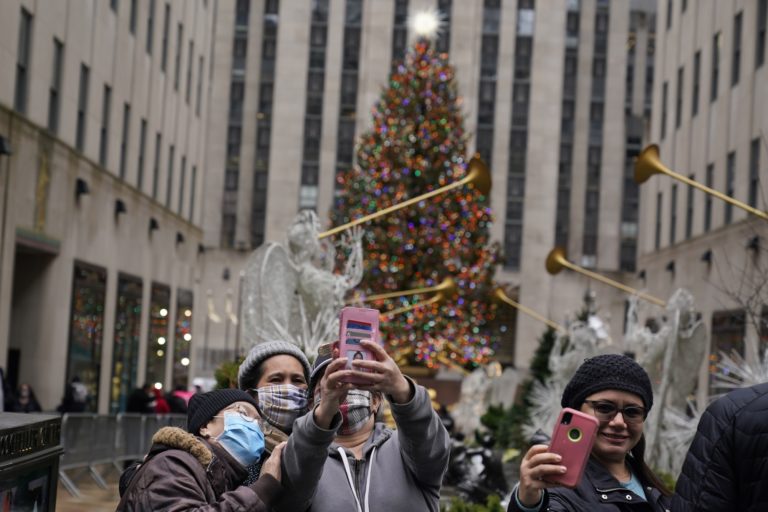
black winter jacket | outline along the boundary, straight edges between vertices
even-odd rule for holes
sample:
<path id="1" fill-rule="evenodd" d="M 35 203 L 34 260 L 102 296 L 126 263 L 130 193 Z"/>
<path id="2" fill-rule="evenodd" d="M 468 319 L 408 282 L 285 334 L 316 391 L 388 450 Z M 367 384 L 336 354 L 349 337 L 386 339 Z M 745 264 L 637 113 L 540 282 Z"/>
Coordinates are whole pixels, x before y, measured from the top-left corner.
<path id="1" fill-rule="evenodd" d="M 764 511 L 768 510 L 768 382 L 754 386 L 735 390 L 713 402 L 703 414 L 676 485 L 676 494 L 673 500 L 673 511 Z"/>
<path id="2" fill-rule="evenodd" d="M 669 512 L 670 500 L 657 489 L 644 483 L 647 501 L 625 488 L 598 462 L 590 458 L 581 481 L 577 487 L 573 489 L 559 487 L 546 490 L 540 511 L 597 512 Z M 508 512 L 520 512 L 513 494 L 508 507 Z"/>

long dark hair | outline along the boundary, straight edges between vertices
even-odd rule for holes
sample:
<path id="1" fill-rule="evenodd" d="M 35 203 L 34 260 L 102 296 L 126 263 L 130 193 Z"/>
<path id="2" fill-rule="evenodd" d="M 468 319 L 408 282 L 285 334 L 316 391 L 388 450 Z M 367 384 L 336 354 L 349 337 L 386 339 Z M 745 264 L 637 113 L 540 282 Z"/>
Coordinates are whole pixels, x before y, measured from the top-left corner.
<path id="1" fill-rule="evenodd" d="M 640 480 L 647 485 L 650 485 L 656 488 L 665 496 L 672 496 L 673 493 L 669 490 L 662 480 L 657 476 L 647 464 L 644 459 L 644 454 L 646 443 L 644 434 L 642 434 L 639 441 L 630 451 L 631 457 L 629 457 L 630 462 L 634 469 L 639 475 Z"/>

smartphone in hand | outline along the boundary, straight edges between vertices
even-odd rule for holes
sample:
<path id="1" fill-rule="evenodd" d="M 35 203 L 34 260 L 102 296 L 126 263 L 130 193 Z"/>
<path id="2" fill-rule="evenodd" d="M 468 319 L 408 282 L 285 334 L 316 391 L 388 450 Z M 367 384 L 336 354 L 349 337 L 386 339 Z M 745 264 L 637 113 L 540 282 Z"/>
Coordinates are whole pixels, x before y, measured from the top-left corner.
<path id="1" fill-rule="evenodd" d="M 353 360 L 374 360 L 372 353 L 361 345 L 362 340 L 368 340 L 380 344 L 379 321 L 379 311 L 375 309 L 354 307 L 345 307 L 340 311 L 339 356 L 348 358 L 346 369 L 355 369 L 352 365 Z M 344 381 L 355 384 L 364 384 L 368 382 L 353 376 Z M 358 367 L 357 371 L 367 371 Z"/>
<path id="2" fill-rule="evenodd" d="M 551 475 L 546 478 L 547 482 L 559 484 L 565 487 L 573 488 L 577 486 L 581 479 L 589 458 L 599 426 L 598 420 L 592 416 L 570 408 L 564 408 L 561 412 L 556 423 L 549 448 L 550 452 L 559 454 L 562 458 L 561 464 L 567 468 L 566 473 L 559 475 Z"/>

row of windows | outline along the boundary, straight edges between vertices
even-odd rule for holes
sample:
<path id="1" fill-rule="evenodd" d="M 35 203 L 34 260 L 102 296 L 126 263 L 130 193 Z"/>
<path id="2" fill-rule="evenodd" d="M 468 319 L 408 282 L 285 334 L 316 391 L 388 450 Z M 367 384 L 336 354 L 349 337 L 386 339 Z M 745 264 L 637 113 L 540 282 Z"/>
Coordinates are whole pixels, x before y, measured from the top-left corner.
<path id="1" fill-rule="evenodd" d="M 739 11 L 734 17 L 731 47 L 731 58 L 730 83 L 732 87 L 739 84 L 741 69 L 743 12 Z M 755 69 L 759 68 L 765 63 L 766 41 L 766 31 L 768 24 L 768 0 L 759 0 L 755 43 Z M 719 90 L 721 59 L 722 37 L 721 32 L 717 32 L 712 39 L 711 69 L 710 80 L 710 102 L 716 101 Z M 700 98 L 701 50 L 699 49 L 694 54 L 692 79 L 691 110 L 692 118 L 698 114 Z M 682 120 L 683 110 L 684 79 L 685 75 L 683 65 L 677 70 L 677 77 L 675 103 L 675 127 L 680 128 Z M 660 138 L 664 139 L 666 135 L 668 114 L 668 82 L 664 81 L 662 88 L 662 106 L 660 132 Z"/>
<path id="2" fill-rule="evenodd" d="M 762 191 L 760 184 L 760 162 L 761 138 L 756 138 L 751 141 L 749 155 L 747 202 L 751 207 L 757 207 Z M 726 157 L 725 194 L 731 197 L 735 197 L 735 190 L 737 155 L 735 151 L 730 151 Z M 673 184 L 670 193 L 670 214 L 669 245 L 673 245 L 679 241 L 677 237 L 677 216 L 678 212 L 677 185 Z M 693 234 L 694 188 L 689 186 L 686 195 L 684 234 L 686 240 L 691 238 Z M 663 192 L 658 192 L 656 200 L 655 237 L 655 249 L 661 248 L 662 236 Z M 712 197 L 709 193 L 704 195 L 703 231 L 708 233 L 712 228 Z M 715 168 L 714 162 L 706 166 L 705 184 L 709 189 L 713 187 Z M 733 206 L 729 203 L 725 203 L 723 220 L 724 224 L 730 224 L 733 219 Z M 695 180 L 695 175 L 688 175 L 689 180 Z M 762 196 L 762 202 L 766 203 L 766 198 Z"/>
<path id="3" fill-rule="evenodd" d="M 21 11 L 14 106 L 17 111 L 26 113 L 29 82 L 28 72 L 31 59 L 31 46 L 33 26 L 33 16 L 23 7 Z M 65 44 L 57 38 L 53 38 L 53 56 L 51 82 L 49 89 L 47 129 L 53 133 L 59 133 L 60 115 L 65 54 Z M 91 74 L 89 65 L 81 62 L 79 73 L 75 134 L 75 148 L 82 152 L 85 148 L 87 128 L 87 114 L 91 85 Z M 103 89 L 98 152 L 98 163 L 105 167 L 108 161 L 112 106 L 112 86 L 105 83 Z M 132 112 L 130 103 L 125 102 L 122 109 L 118 172 L 120 178 L 125 179 L 128 173 L 127 162 L 130 146 Z M 146 156 L 146 143 L 147 121 L 143 116 L 140 120 L 136 182 L 136 187 L 143 190 Z M 152 197 L 157 199 L 161 134 L 157 133 L 155 150 L 156 154 L 153 176 Z M 186 171 L 186 156 L 182 156 L 182 167 L 179 188 L 179 200 L 177 204 L 177 211 L 181 216 L 184 206 Z M 168 179 L 165 206 L 171 208 L 171 192 L 173 185 L 173 144 L 169 149 Z M 187 79 L 186 101 L 189 105 L 191 95 L 194 43 L 190 40 Z M 199 57 L 196 114 L 199 118 L 202 92 L 203 57 Z M 196 167 L 192 166 L 191 198 L 188 217 L 191 221 L 194 213 L 194 191 L 196 176 Z M 181 49 L 179 44 L 177 63 L 177 76 Z M 154 10 L 154 2 L 150 2 L 150 15 Z M 183 29 L 180 23 L 179 28 L 179 42 Z M 168 4 L 166 16 L 170 15 Z M 148 23 L 151 28 L 151 15 Z M 147 48 L 151 52 L 151 43 Z"/>

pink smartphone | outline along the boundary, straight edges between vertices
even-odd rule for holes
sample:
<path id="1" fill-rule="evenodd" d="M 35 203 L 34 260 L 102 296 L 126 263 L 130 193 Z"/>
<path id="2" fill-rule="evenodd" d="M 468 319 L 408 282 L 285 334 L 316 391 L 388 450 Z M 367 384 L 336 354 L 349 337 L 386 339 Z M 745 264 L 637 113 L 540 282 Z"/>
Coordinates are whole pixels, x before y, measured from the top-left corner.
<path id="1" fill-rule="evenodd" d="M 346 369 L 353 369 L 352 360 L 374 360 L 373 355 L 370 351 L 362 347 L 361 342 L 366 339 L 380 344 L 379 321 L 379 311 L 375 309 L 354 307 L 344 307 L 340 313 L 339 356 L 348 358 Z M 350 377 L 344 381 L 355 384 L 366 384 L 366 380 L 355 377 Z"/>
<path id="2" fill-rule="evenodd" d="M 591 452 L 599 426 L 598 420 L 592 416 L 570 408 L 564 408 L 561 412 L 556 423 L 550 444 L 549 451 L 561 455 L 562 459 L 560 464 L 565 466 L 567 470 L 565 474 L 548 476 L 546 481 L 571 488 L 576 487 L 581 479 Z"/>

